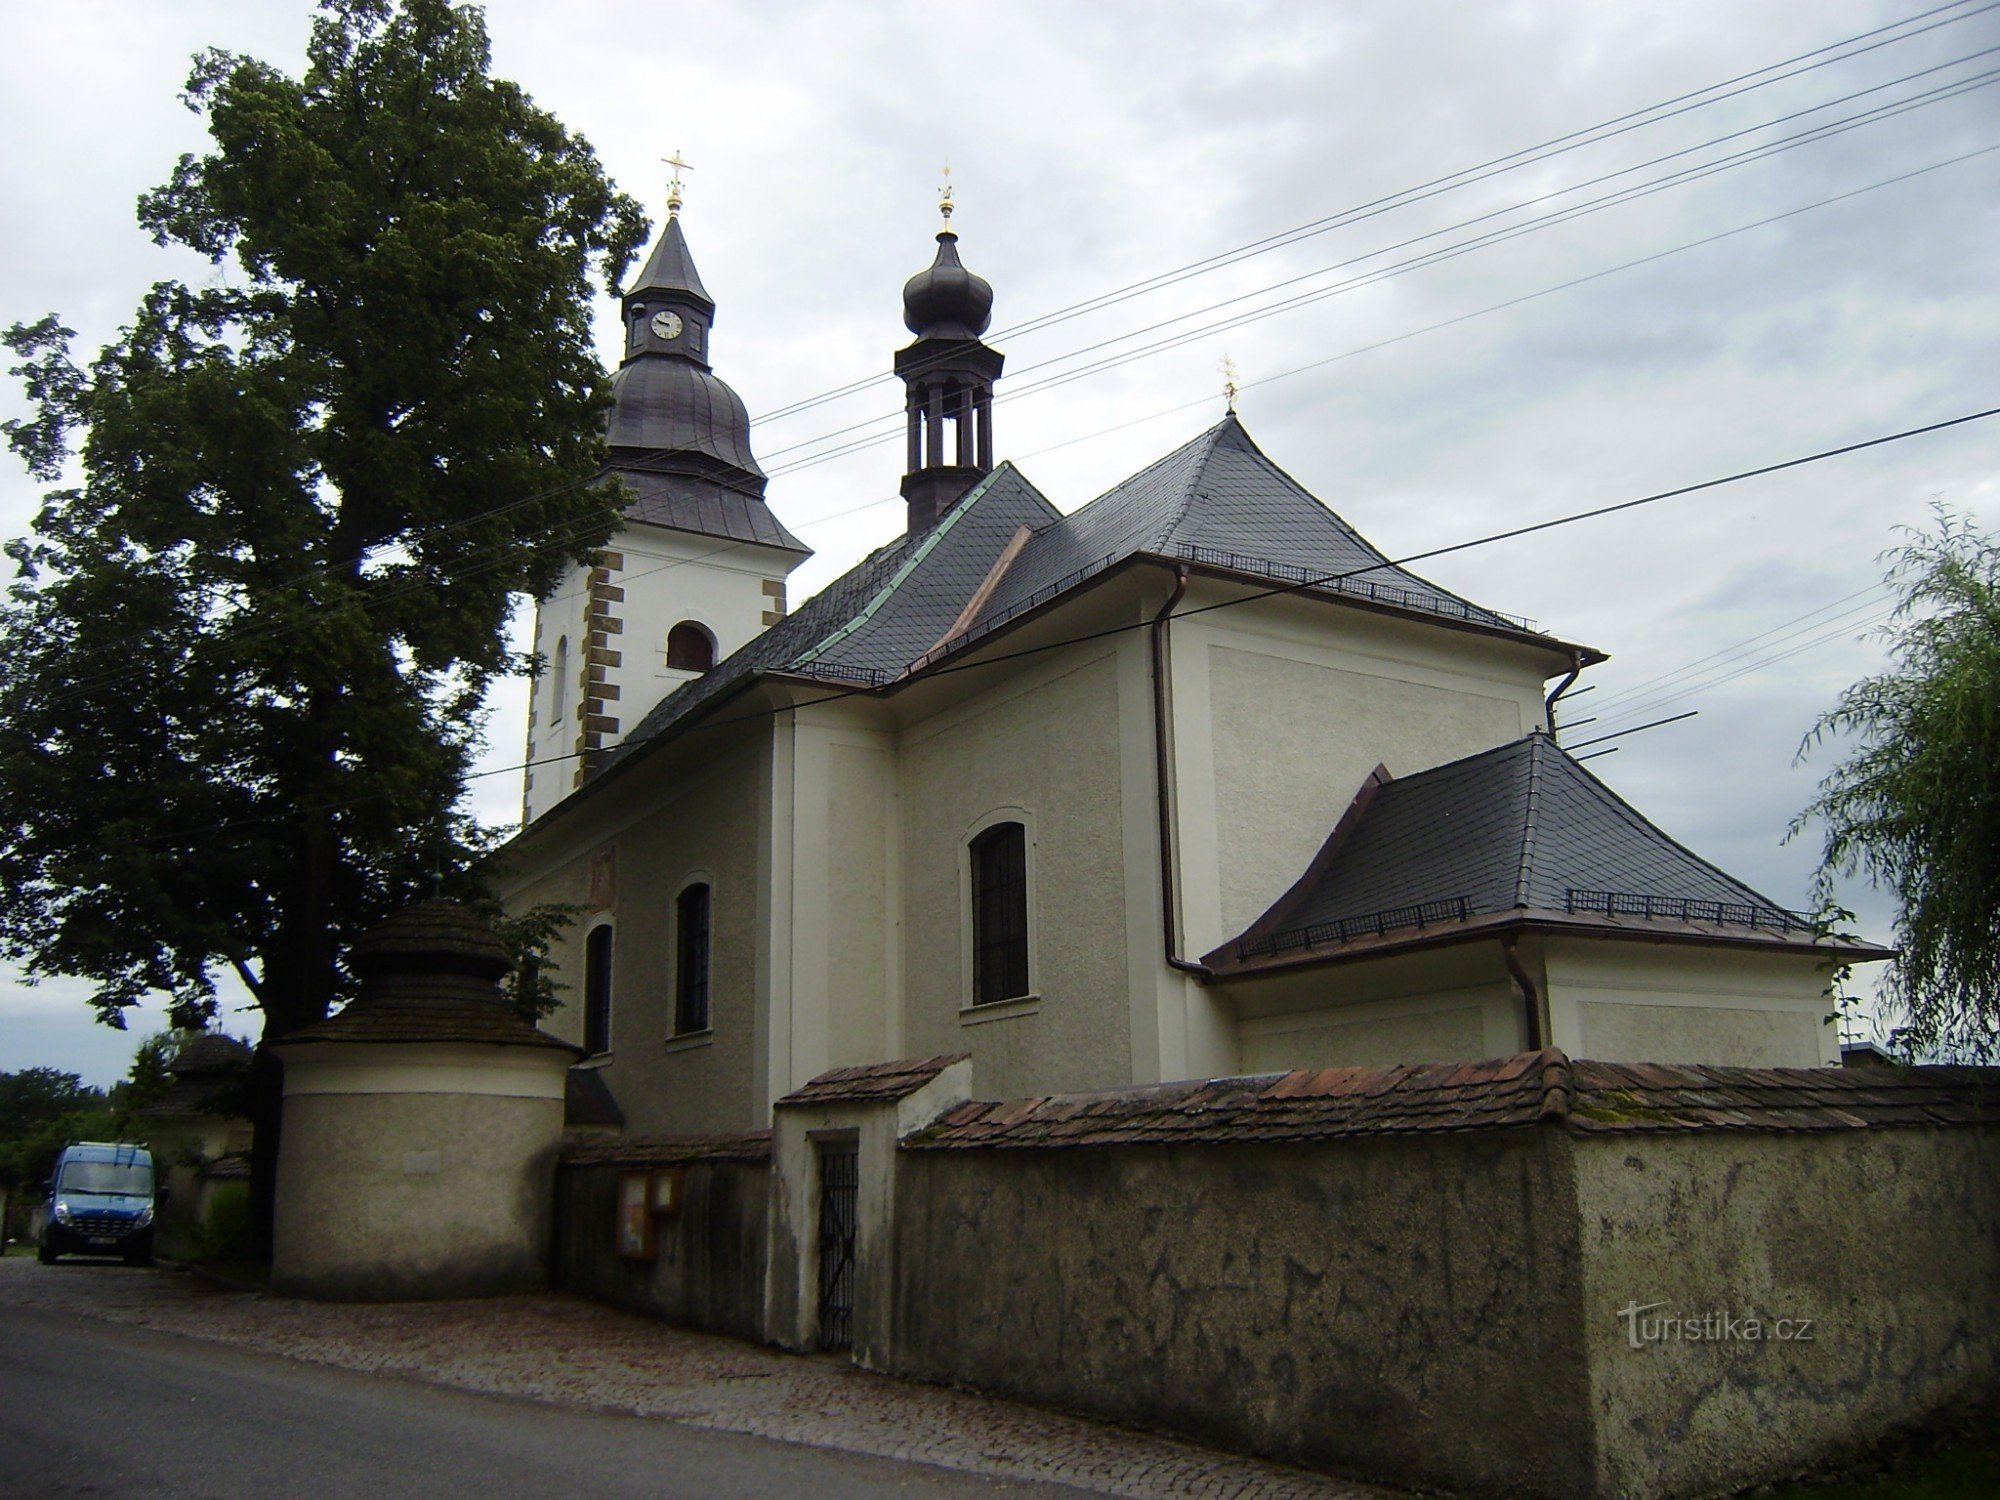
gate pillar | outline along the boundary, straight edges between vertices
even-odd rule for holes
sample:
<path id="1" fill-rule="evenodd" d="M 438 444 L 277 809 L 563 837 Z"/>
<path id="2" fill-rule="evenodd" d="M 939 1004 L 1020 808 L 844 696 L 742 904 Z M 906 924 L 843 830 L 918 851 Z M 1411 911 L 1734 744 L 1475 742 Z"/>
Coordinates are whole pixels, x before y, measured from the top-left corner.
<path id="1" fill-rule="evenodd" d="M 769 1258 L 766 1287 L 766 1338 L 791 1350 L 850 1347 L 856 1364 L 879 1369 L 890 1353 L 895 1277 L 893 1234 L 898 1141 L 971 1097 L 971 1063 L 963 1053 L 835 1070 L 815 1078 L 775 1104 Z"/>

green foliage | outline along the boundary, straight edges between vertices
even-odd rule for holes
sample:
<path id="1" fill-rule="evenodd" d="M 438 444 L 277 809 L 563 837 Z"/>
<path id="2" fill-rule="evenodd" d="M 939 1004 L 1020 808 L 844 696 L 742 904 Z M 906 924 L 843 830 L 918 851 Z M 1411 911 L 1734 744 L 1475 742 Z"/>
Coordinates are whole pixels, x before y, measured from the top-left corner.
<path id="1" fill-rule="evenodd" d="M 1884 987 L 1905 1022 L 1896 1040 L 1899 1048 L 1934 1057 L 1991 1058 L 2000 1035 L 2000 536 L 1980 534 L 1967 519 L 1940 508 L 1931 531 L 1908 530 L 1887 577 L 1900 599 L 1887 630 L 1893 657 L 1891 670 L 1852 685 L 1806 737 L 1800 757 L 1832 741 L 1845 752 L 1791 831 L 1817 821 L 1825 827 L 1817 894 L 1829 901 L 1834 878 L 1859 872 L 1897 896 L 1896 940 L 1902 951 Z"/>
<path id="2" fill-rule="evenodd" d="M 250 1212 L 247 1183 L 225 1183 L 216 1187 L 207 1218 L 200 1228 L 196 1245 L 197 1258 L 210 1264 L 239 1265 L 250 1259 Z"/>
<path id="3" fill-rule="evenodd" d="M 553 943 L 586 908 L 572 903 L 543 903 L 517 915 L 511 915 L 496 901 L 488 901 L 475 905 L 509 949 L 515 965 L 507 981 L 507 993 L 516 1013 L 529 1022 L 537 1022 L 562 1005 L 562 992 L 570 987 L 555 981 L 549 956 Z"/>
<path id="4" fill-rule="evenodd" d="M 0 951 L 34 973 L 89 976 L 99 1017 L 113 1026 L 146 993 L 166 993 L 180 1025 L 214 1014 L 216 970 L 232 967 L 264 1008 L 268 1036 L 320 1018 L 351 984 L 336 957 L 361 928 L 420 894 L 475 895 L 486 838 L 460 809 L 486 686 L 513 669 L 502 628 L 513 600 L 545 591 L 611 533 L 616 498 L 593 486 L 610 389 L 590 342 L 592 277 L 613 288 L 647 228 L 637 205 L 609 185 L 592 151 L 510 83 L 492 78 L 480 13 L 442 0 L 324 0 L 299 80 L 252 59 L 211 51 L 196 58 L 186 96 L 214 141 L 140 202 L 140 219 L 158 241 L 193 247 L 226 268 L 204 286 L 155 285 L 117 340 L 83 369 L 54 315 L 9 333 L 35 413 L 5 430 L 35 476 L 79 481 L 48 494 L 32 537 L 8 545 L 22 573 L 0 618 Z"/>
<path id="5" fill-rule="evenodd" d="M 58 1150 L 71 1139 L 109 1138 L 116 1134 L 103 1091 L 84 1085 L 78 1075 L 35 1066 L 15 1073 L 0 1073 L 0 1181 L 13 1189 L 35 1191 L 48 1179 Z"/>
<path id="6" fill-rule="evenodd" d="M 172 1084 L 171 1068 L 177 1046 L 173 1032 L 160 1032 L 141 1040 L 126 1079 L 113 1086 L 109 1100 L 120 1125 L 119 1136 L 132 1136 L 138 1128 L 138 1118 L 165 1095 Z"/>

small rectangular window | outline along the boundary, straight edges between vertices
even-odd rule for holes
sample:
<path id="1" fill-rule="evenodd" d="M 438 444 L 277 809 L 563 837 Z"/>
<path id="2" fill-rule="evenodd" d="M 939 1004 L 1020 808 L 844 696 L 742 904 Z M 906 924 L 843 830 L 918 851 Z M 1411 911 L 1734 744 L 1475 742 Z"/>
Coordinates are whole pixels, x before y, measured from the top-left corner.
<path id="1" fill-rule="evenodd" d="M 687 887 L 676 900 L 677 943 L 674 1032 L 678 1035 L 709 1029 L 709 999 L 711 888 L 704 883 Z"/>
<path id="2" fill-rule="evenodd" d="M 1029 993 L 1027 885 L 1025 831 L 1021 823 L 1001 823 L 982 832 L 970 845 L 972 888 L 974 960 L 974 1004 L 983 1004 L 1025 996 Z"/>
<path id="3" fill-rule="evenodd" d="M 610 1051 L 613 932 L 609 924 L 592 929 L 586 940 L 584 999 L 584 1046 L 587 1055 L 598 1055 Z"/>

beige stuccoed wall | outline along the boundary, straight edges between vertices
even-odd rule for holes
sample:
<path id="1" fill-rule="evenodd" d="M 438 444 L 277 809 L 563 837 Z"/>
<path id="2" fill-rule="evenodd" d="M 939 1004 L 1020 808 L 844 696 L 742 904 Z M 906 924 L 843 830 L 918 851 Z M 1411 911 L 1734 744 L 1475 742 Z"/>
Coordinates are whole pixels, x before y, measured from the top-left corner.
<path id="1" fill-rule="evenodd" d="M 1925 1418 L 1935 1409 L 1994 1388 L 2000 1377 L 2000 1130 L 1973 1128 L 1885 1129 L 1784 1134 L 1721 1130 L 1576 1138 L 1575 1182 L 1583 1252 L 1584 1343 L 1599 1442 L 1599 1493 L 1636 1499 L 1720 1492 L 1805 1467 Z M 1735 1337 L 1645 1336 L 1643 1318 L 1700 1318 L 1713 1312 L 1736 1317 Z M 1765 1337 L 1748 1339 L 1742 1319 L 1755 1316 Z M 1791 1320 L 1791 1339 L 1777 1339 L 1777 1319 Z M 1626 1318 L 1620 1309 L 1666 1304 Z"/>
<path id="2" fill-rule="evenodd" d="M 272 1285 L 280 1293 L 338 1300 L 391 1300 L 481 1295 L 531 1289 L 545 1283 L 566 1054 L 552 1049 L 454 1045 L 321 1043 L 285 1048 L 286 1091 L 278 1170 Z"/>
<path id="3" fill-rule="evenodd" d="M 778 762 L 771 821 L 781 832 L 772 863 L 773 909 L 785 930 L 768 935 L 772 1032 L 769 1086 L 774 1099 L 830 1068 L 880 1061 L 899 1055 L 898 1037 L 901 948 L 898 909 L 901 886 L 896 739 L 877 704 L 845 701 L 801 708 L 778 729 L 785 751 Z"/>
<path id="4" fill-rule="evenodd" d="M 1520 996 L 1504 968 L 1498 942 L 1485 941 L 1272 975 L 1221 986 L 1239 1017 L 1243 1072 L 1264 1072 L 1313 1067 L 1475 1060 L 1525 1050 L 1528 1040 Z"/>
<path id="5" fill-rule="evenodd" d="M 1025 668 L 993 690 L 908 729 L 903 733 L 901 798 L 903 1006 L 900 1053 L 914 1057 L 970 1050 L 982 1088 L 1003 1096 L 1120 1085 L 1133 1080 L 1128 981 L 1125 824 L 1118 649 L 1099 644 L 1060 653 Z M 1039 996 L 1027 1003 L 970 1008 L 967 914 L 967 841 L 982 819 L 1016 810 L 1029 829 L 1031 965 Z"/>
<path id="6" fill-rule="evenodd" d="M 764 614 L 782 602 L 765 587 L 781 588 L 797 557 L 775 549 L 646 525 L 624 528 L 606 547 L 625 564 L 609 572 L 609 583 L 624 592 L 611 609 L 623 627 L 612 642 L 622 661 L 605 674 L 620 696 L 606 707 L 620 728 L 605 741 L 615 745 L 655 705 L 694 674 L 665 666 L 666 636 L 675 624 L 691 619 L 715 636 L 719 661 L 765 630 Z M 534 683 L 528 759 L 533 762 L 574 752 L 587 642 L 588 568 L 575 567 L 537 608 L 534 648 L 552 669 L 560 638 L 569 640 L 568 710 L 559 722 L 554 717 L 556 690 L 552 670 L 544 670 Z M 572 792 L 571 763 L 558 762 L 536 767 L 526 801 L 529 818 L 539 817 Z"/>
<path id="7" fill-rule="evenodd" d="M 1178 622 L 1171 632 L 1176 775 L 1188 947 L 1199 954 L 1238 934 L 1301 876 L 1366 777 L 1380 763 L 1400 777 L 1511 741 L 1543 723 L 1544 679 L 1567 664 L 1556 655 L 1449 628 L 1411 623 L 1359 610 L 1296 600 L 1272 600 Z M 1214 601 L 1197 585 L 1183 609 Z"/>
<path id="8" fill-rule="evenodd" d="M 553 901 L 585 908 L 552 951 L 554 977 L 566 987 L 561 1008 L 541 1024 L 553 1034 L 581 1045 L 585 943 L 590 929 L 609 916 L 614 928 L 612 1050 L 584 1065 L 601 1068 L 634 1133 L 659 1133 L 753 1129 L 767 1123 L 769 1100 L 760 1059 L 765 1044 L 757 1000 L 765 957 L 763 911 L 769 871 L 761 809 L 769 800 L 769 763 L 759 743 L 737 741 L 710 759 L 682 753 L 616 803 L 617 819 L 608 823 L 591 807 L 564 843 L 514 872 L 504 895 L 511 911 Z M 697 876 L 711 883 L 710 1031 L 687 1038 L 670 1036 L 675 961 L 673 914 L 677 893 Z M 605 848 L 613 852 L 614 901 L 607 910 L 589 903 L 591 858 Z"/>
<path id="9" fill-rule="evenodd" d="M 1812 955 L 1763 952 L 1746 946 L 1702 948 L 1679 944 L 1593 939 L 1545 939 L 1524 947 L 1524 954 L 1538 958 L 1547 987 L 1553 1044 L 1578 1058 L 1755 1067 L 1806 1067 L 1838 1064 L 1839 1038 L 1824 991 L 1829 978 L 1825 961 Z"/>

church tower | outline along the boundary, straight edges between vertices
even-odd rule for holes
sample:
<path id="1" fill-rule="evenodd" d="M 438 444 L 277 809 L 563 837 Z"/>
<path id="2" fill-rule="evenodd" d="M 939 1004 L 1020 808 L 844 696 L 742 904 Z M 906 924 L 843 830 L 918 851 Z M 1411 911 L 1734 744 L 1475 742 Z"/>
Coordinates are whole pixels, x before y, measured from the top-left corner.
<path id="1" fill-rule="evenodd" d="M 895 355 L 895 371 L 906 385 L 907 471 L 901 483 L 911 535 L 929 528 L 949 506 L 993 467 L 991 392 L 1005 358 L 980 340 L 991 320 L 993 293 L 990 284 L 961 265 L 951 221 L 953 206 L 949 187 L 942 197 L 943 226 L 936 237 L 939 247 L 934 264 L 905 283 L 904 294 L 905 324 L 917 339 Z"/>
<path id="2" fill-rule="evenodd" d="M 622 481 L 627 491 L 624 525 L 590 567 L 575 569 L 538 605 L 534 646 L 545 665 L 531 696 L 524 816 L 531 822 L 585 781 L 600 757 L 667 695 L 742 646 L 786 613 L 786 578 L 811 552 L 777 520 L 765 501 L 766 478 L 752 453 L 747 408 L 709 364 L 716 307 L 697 272 L 680 222 L 682 162 L 675 158 L 666 223 L 645 264 L 621 298 L 624 356 L 612 383 L 616 403 L 609 420 L 606 476 Z"/>

